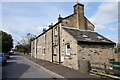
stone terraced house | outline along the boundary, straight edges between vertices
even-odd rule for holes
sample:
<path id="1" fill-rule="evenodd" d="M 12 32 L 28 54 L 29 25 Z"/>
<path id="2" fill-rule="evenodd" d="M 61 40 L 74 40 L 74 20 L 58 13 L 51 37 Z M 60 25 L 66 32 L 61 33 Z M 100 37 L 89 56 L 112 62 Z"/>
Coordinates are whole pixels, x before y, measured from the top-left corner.
<path id="1" fill-rule="evenodd" d="M 79 70 L 83 69 L 85 60 L 86 61 L 93 62 L 108 63 L 111 61 L 109 60 L 114 60 L 115 58 L 113 50 L 115 45 L 115 43 L 103 36 L 94 31 L 95 26 L 84 16 L 84 5 L 79 3 L 76 3 L 74 6 L 74 13 L 64 18 L 63 18 L 59 15 L 58 21 L 57 23 L 53 25 L 54 24 L 49 25 L 49 29 L 43 31 L 43 33 L 38 36 L 32 41 L 31 46 L 31 56 L 36 58 L 45 60 L 71 68 L 78 70 Z"/>

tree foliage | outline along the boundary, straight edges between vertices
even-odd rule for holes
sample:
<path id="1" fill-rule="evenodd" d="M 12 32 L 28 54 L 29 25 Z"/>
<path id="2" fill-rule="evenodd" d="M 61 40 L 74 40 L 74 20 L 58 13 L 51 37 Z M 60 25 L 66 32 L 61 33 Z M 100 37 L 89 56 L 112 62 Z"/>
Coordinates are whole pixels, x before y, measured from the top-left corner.
<path id="1" fill-rule="evenodd" d="M 28 33 L 27 32 L 26 36 L 22 37 L 23 38 L 19 41 L 18 42 L 16 46 L 18 52 L 24 53 L 25 55 L 25 53 L 29 54 L 31 50 L 31 42 L 36 36 L 34 34 Z"/>
<path id="2" fill-rule="evenodd" d="M 2 52 L 6 52 L 10 51 L 13 47 L 13 42 L 12 35 L 2 31 Z"/>

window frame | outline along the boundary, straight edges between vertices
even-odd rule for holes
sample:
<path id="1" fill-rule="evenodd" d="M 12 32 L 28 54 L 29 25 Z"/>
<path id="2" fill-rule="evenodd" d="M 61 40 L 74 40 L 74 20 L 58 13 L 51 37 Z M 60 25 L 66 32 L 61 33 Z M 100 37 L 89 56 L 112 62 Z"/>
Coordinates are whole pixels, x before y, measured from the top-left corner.
<path id="1" fill-rule="evenodd" d="M 57 54 L 57 48 L 53 48 L 53 55 L 56 56 Z"/>
<path id="2" fill-rule="evenodd" d="M 44 36 L 44 41 L 46 41 L 47 40 L 46 33 Z"/>
<path id="3" fill-rule="evenodd" d="M 42 55 L 45 55 L 45 48 L 44 47 L 40 49 L 42 49 Z"/>
<path id="4" fill-rule="evenodd" d="M 57 27 L 55 28 L 54 29 L 54 36 L 57 36 L 58 35 L 58 31 Z"/>
<path id="5" fill-rule="evenodd" d="M 70 55 L 71 53 L 71 48 L 70 43 L 68 43 L 64 46 L 66 46 L 66 55 Z M 69 49 L 68 47 L 69 44 Z M 68 52 L 69 52 L 69 53 L 68 54 Z"/>
<path id="6" fill-rule="evenodd" d="M 98 35 L 97 38 L 101 40 L 104 40 L 103 37 L 102 37 Z"/>
<path id="7" fill-rule="evenodd" d="M 83 35 L 82 34 L 83 38 L 89 38 L 88 35 L 84 34 Z"/>

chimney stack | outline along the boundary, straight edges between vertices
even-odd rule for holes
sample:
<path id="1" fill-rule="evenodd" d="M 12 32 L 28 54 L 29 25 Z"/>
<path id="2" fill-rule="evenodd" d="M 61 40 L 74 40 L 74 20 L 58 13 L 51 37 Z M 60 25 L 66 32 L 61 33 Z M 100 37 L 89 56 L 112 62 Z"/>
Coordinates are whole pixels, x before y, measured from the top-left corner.
<path id="1" fill-rule="evenodd" d="M 78 4 L 78 0 L 76 0 L 76 4 Z"/>
<path id="2" fill-rule="evenodd" d="M 47 31 L 46 30 L 46 28 L 43 28 L 43 32 Z"/>
<path id="3" fill-rule="evenodd" d="M 59 13 L 58 22 L 62 20 L 62 18 L 60 14 Z"/>
<path id="4" fill-rule="evenodd" d="M 74 14 L 76 14 L 77 24 L 77 28 L 80 29 L 85 29 L 85 25 L 84 16 L 84 5 L 79 3 L 78 2 L 77 0 L 76 3 L 74 6 Z"/>

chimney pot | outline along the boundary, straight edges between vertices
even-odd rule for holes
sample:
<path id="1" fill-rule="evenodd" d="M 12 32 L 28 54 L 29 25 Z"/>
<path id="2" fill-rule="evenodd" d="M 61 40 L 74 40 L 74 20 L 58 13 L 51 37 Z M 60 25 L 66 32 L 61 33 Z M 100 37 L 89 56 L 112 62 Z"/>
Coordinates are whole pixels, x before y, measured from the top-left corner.
<path id="1" fill-rule="evenodd" d="M 60 13 L 59 15 L 59 19 L 61 17 Z"/>
<path id="2" fill-rule="evenodd" d="M 51 23 L 51 26 L 53 26 L 53 23 Z"/>
<path id="3" fill-rule="evenodd" d="M 58 21 L 62 20 L 62 18 L 60 14 L 59 13 Z"/>
<path id="4" fill-rule="evenodd" d="M 43 28 L 43 32 L 47 31 L 46 30 L 46 28 Z"/>
<path id="5" fill-rule="evenodd" d="M 78 4 L 78 0 L 76 0 L 76 4 Z"/>
<path id="6" fill-rule="evenodd" d="M 49 26 L 50 29 L 53 25 L 53 24 L 52 22 Z"/>

